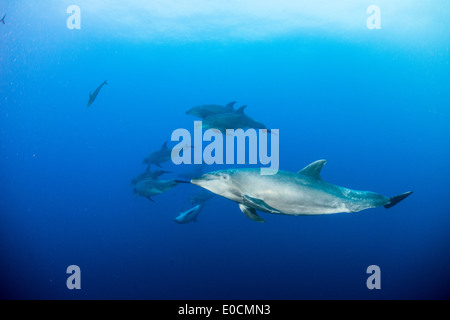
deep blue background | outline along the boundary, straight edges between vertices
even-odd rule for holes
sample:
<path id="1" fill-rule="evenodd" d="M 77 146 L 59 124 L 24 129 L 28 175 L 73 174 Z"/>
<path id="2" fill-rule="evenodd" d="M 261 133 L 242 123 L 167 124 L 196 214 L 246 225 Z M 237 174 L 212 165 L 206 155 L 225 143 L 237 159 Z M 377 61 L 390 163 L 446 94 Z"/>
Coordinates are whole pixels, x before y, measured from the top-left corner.
<path id="1" fill-rule="evenodd" d="M 424 299 L 448 298 L 450 293 L 450 206 L 448 201 L 450 116 L 450 75 L 448 43 L 429 43 L 423 46 L 384 41 L 385 30 L 368 32 L 363 40 L 307 35 L 292 35 L 264 41 L 192 41 L 143 42 L 108 39 L 65 29 L 65 7 L 59 20 L 42 26 L 22 23 L 18 28 L 19 13 L 11 7 L 5 25 L 1 25 L 0 136 L 0 297 L 11 299 L 105 299 L 109 298 L 142 299 Z M 146 167 L 140 163 L 149 152 L 159 148 L 175 128 L 192 128 L 195 119 L 183 113 L 193 105 L 234 101 L 247 105 L 246 113 L 270 127 L 280 129 L 280 170 L 297 171 L 318 158 L 329 160 L 321 175 L 328 181 L 351 188 L 378 192 L 390 196 L 411 190 L 416 193 L 393 209 L 376 208 L 358 213 L 310 217 L 296 217 L 260 214 L 267 222 L 261 225 L 246 218 L 232 201 L 215 197 L 199 216 L 198 222 L 180 226 L 172 221 L 182 207 L 187 207 L 189 196 L 200 189 L 191 185 L 181 185 L 151 201 L 134 197 L 129 181 Z M 67 290 L 65 269 L 72 264 L 81 266 L 82 290 Z M 373 263 L 381 267 L 381 290 L 366 289 L 366 268 Z M 88 95 L 106 78 L 109 84 L 103 88 L 93 105 L 86 109 Z M 166 164 L 172 170 L 186 170 Z"/>

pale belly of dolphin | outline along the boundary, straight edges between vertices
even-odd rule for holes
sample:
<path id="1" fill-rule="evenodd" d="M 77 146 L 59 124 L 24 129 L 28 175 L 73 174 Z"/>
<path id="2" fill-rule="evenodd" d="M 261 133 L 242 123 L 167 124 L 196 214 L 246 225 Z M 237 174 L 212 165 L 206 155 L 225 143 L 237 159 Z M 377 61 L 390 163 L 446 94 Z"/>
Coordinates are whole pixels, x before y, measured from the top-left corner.
<path id="1" fill-rule="evenodd" d="M 229 198 L 242 204 L 246 204 L 245 200 L 241 195 L 246 195 L 264 201 L 265 204 L 279 212 L 269 211 L 261 207 L 256 209 L 262 211 L 273 213 L 291 215 L 312 215 L 331 214 L 345 212 L 354 212 L 378 206 L 387 202 L 388 198 L 371 192 L 359 191 L 349 189 L 333 185 L 323 181 L 313 185 L 306 181 L 296 179 L 288 182 L 284 181 L 282 182 L 275 176 L 267 176 L 265 177 L 259 177 L 253 181 L 252 177 L 248 177 L 249 181 L 241 185 L 253 186 L 250 188 L 237 188 L 240 190 Z M 367 193 L 371 196 L 380 199 L 365 199 Z"/>

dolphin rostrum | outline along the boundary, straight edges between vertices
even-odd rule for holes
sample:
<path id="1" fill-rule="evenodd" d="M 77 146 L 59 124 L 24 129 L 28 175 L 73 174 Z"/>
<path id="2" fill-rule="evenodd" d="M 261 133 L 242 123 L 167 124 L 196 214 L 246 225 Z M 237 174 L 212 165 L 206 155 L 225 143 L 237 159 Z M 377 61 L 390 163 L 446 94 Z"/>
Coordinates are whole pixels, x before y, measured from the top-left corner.
<path id="1" fill-rule="evenodd" d="M 202 209 L 204 205 L 205 204 L 199 204 L 186 211 L 181 212 L 174 220 L 174 222 L 181 224 L 185 224 L 194 221 L 196 222 L 198 216 Z"/>
<path id="2" fill-rule="evenodd" d="M 106 80 L 101 84 L 100 84 L 98 88 L 92 93 L 89 93 L 89 99 L 87 104 L 87 108 L 88 107 L 93 103 L 97 96 L 100 90 L 103 86 L 103 85 L 108 84 Z"/>
<path id="3" fill-rule="evenodd" d="M 319 160 L 312 163 L 297 173 L 280 171 L 273 175 L 261 175 L 259 169 L 235 169 L 221 170 L 204 174 L 198 178 L 192 179 L 192 183 L 238 203 L 241 210 L 250 219 L 260 222 L 265 221 L 257 215 L 256 210 L 276 214 L 295 215 L 313 215 L 330 214 L 344 212 L 356 212 L 366 209 L 382 206 L 390 208 L 410 195 L 411 191 L 389 198 L 380 194 L 368 191 L 362 191 L 354 190 L 328 183 L 321 178 L 320 172 L 326 160 Z"/>

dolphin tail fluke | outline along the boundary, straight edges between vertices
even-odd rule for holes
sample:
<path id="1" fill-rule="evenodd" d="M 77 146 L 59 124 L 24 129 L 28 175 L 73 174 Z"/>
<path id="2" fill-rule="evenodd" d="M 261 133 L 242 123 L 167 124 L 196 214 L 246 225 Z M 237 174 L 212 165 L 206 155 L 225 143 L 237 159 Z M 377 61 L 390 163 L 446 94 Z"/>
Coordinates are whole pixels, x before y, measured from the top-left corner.
<path id="1" fill-rule="evenodd" d="M 6 15 L 4 15 L 0 21 L 4 24 L 5 24 L 4 18 L 5 20 Z"/>
<path id="2" fill-rule="evenodd" d="M 108 85 L 107 80 L 105 80 L 104 83 L 105 84 L 107 85 L 107 83 Z"/>
<path id="3" fill-rule="evenodd" d="M 409 191 L 404 193 L 390 198 L 390 200 L 388 204 L 387 204 L 383 206 L 387 209 L 392 207 L 406 198 L 414 192 L 410 191 Z"/>

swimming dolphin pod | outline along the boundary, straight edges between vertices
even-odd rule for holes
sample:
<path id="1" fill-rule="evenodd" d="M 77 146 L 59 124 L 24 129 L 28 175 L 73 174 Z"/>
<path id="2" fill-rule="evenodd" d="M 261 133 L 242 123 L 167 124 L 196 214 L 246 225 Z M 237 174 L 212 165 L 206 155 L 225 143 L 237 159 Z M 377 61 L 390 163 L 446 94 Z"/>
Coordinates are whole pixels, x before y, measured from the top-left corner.
<path id="1" fill-rule="evenodd" d="M 296 173 L 281 171 L 273 175 L 261 175 L 259 169 L 232 169 L 210 172 L 191 180 L 192 184 L 197 185 L 226 198 L 237 202 L 242 212 L 249 218 L 258 222 L 265 222 L 256 212 L 256 210 L 269 213 L 289 215 L 319 215 L 346 212 L 356 212 L 367 209 L 382 206 L 389 208 L 395 205 L 410 195 L 411 191 L 390 198 L 374 192 L 354 190 L 332 184 L 323 180 L 320 175 L 321 170 L 326 161 L 318 160 Z"/>
<path id="2" fill-rule="evenodd" d="M 320 174 L 326 160 L 317 160 L 296 173 L 284 171 L 279 171 L 273 175 L 262 175 L 259 168 L 233 169 L 222 170 L 201 174 L 201 165 L 190 172 L 178 173 L 179 177 L 189 178 L 192 184 L 202 187 L 203 191 L 193 195 L 190 199 L 191 209 L 182 212 L 173 220 L 178 223 L 185 224 L 196 220 L 205 203 L 216 194 L 231 200 L 237 202 L 240 209 L 248 218 L 258 222 L 265 222 L 255 211 L 284 215 L 322 215 L 348 212 L 358 212 L 362 210 L 383 206 L 388 209 L 392 207 L 412 194 L 412 190 L 396 196 L 388 197 L 374 192 L 355 190 L 332 184 L 323 180 Z M 190 109 L 185 113 L 202 118 L 202 129 L 216 129 L 220 130 L 245 128 L 268 129 L 265 125 L 253 119 L 244 113 L 246 105 L 234 110 L 235 101 L 223 106 L 213 104 L 201 105 Z M 151 153 L 144 159 L 143 163 L 148 165 L 147 170 L 133 179 L 130 184 L 134 186 L 134 193 L 150 199 L 154 196 L 170 190 L 180 183 L 190 183 L 188 181 L 174 179 L 160 180 L 158 176 L 169 172 L 164 170 L 149 171 L 152 164 L 159 166 L 170 159 L 172 150 L 167 146 L 167 140 L 159 150 Z M 94 99 L 103 84 L 90 96 Z"/>

